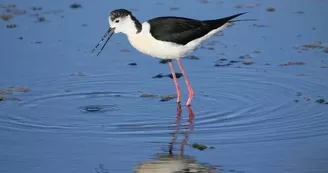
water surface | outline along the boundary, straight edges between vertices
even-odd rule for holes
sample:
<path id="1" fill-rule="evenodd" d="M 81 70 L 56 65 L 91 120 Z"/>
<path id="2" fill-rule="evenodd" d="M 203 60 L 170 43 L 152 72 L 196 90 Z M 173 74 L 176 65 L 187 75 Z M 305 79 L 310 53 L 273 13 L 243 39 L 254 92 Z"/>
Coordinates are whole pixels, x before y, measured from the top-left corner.
<path id="1" fill-rule="evenodd" d="M 328 54 L 324 50 L 328 45 L 327 31 L 328 26 L 324 19 L 328 14 L 326 10 L 327 1 L 308 0 L 279 2 L 243 1 L 119 1 L 99 1 L 95 2 L 79 1 L 83 8 L 71 9 L 68 1 L 45 2 L 40 0 L 26 1 L 13 1 L 3 0 L 0 9 L 2 13 L 7 10 L 6 4 L 15 4 L 17 9 L 27 10 L 26 14 L 16 15 L 9 21 L 1 21 L 0 89 L 7 89 L 12 86 L 21 86 L 31 89 L 27 92 L 17 92 L 0 94 L 8 99 L 0 102 L 0 172 L 8 173 L 23 172 L 102 172 L 129 172 L 163 168 L 171 170 L 187 167 L 194 170 L 255 173 L 259 172 L 272 172 L 323 173 L 328 171 L 328 113 L 328 104 L 320 104 L 315 101 L 322 98 L 328 100 L 327 61 Z M 175 93 L 173 82 L 170 78 L 151 78 L 159 73 L 169 73 L 168 64 L 160 64 L 158 60 L 141 54 L 132 48 L 124 35 L 115 35 L 99 57 L 89 53 L 108 27 L 107 18 L 109 11 L 117 8 L 131 9 L 139 19 L 143 21 L 154 16 L 173 15 L 192 17 L 202 19 L 215 18 L 245 11 L 250 12 L 243 18 L 255 18 L 259 21 L 238 23 L 227 29 L 220 35 L 212 38 L 191 55 L 198 56 L 199 60 L 182 59 L 184 66 L 195 92 L 195 97 L 190 109 L 184 106 L 187 99 L 187 90 L 182 77 L 179 80 L 183 94 L 181 107 L 172 100 L 163 103 L 159 97 Z M 201 144 L 215 148 L 199 151 L 191 146 L 195 143 Z M 309 48 L 303 45 L 321 41 L 317 48 Z M 139 97 L 142 93 L 160 95 L 157 97 Z M 44 17 L 45 21 L 39 22 L 36 13 Z M 33 6 L 42 7 L 41 11 L 32 11 Z M 17 28 L 7 28 L 7 24 L 16 24 Z M 276 8 L 274 12 L 267 12 L 268 7 Z M 249 65 L 242 64 L 245 61 L 254 63 Z M 215 64 L 230 64 L 226 66 L 215 66 Z M 133 62 L 138 64 L 135 66 L 127 65 Z"/>

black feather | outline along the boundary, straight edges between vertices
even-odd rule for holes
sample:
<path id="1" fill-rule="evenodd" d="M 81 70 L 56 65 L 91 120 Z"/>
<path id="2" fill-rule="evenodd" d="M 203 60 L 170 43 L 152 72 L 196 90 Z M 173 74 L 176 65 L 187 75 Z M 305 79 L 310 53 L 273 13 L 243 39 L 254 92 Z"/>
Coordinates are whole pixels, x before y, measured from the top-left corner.
<path id="1" fill-rule="evenodd" d="M 201 37 L 205 35 L 211 31 L 220 27 L 228 22 L 232 19 L 246 13 L 241 13 L 220 19 L 208 20 L 197 20 L 188 18 L 178 17 L 170 17 L 172 16 L 154 18 L 148 21 L 150 25 L 150 32 L 152 36 L 158 40 L 165 41 L 173 42 L 181 45 L 185 45 L 191 41 Z"/>
<path id="2" fill-rule="evenodd" d="M 129 15 L 131 15 L 133 14 L 129 11 L 125 9 L 117 9 L 110 12 L 110 17 L 111 21 L 113 21 L 117 18 L 120 18 L 125 17 Z"/>
<path id="3" fill-rule="evenodd" d="M 110 12 L 110 17 L 111 21 L 113 21 L 119 18 L 123 18 L 130 15 L 132 20 L 133 20 L 134 23 L 137 30 L 137 34 L 138 33 L 142 30 L 142 26 L 140 22 L 137 20 L 135 16 L 133 16 L 131 12 L 125 9 L 117 9 Z"/>

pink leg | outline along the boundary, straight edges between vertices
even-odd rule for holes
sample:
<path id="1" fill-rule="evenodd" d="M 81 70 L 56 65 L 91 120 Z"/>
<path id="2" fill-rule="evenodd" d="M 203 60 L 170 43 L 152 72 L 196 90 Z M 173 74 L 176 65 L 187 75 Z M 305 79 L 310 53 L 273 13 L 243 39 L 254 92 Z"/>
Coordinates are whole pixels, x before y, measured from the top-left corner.
<path id="1" fill-rule="evenodd" d="M 189 94 L 187 102 L 187 104 L 185 105 L 190 106 L 192 100 L 194 95 L 194 92 L 185 73 L 181 62 L 180 59 L 177 59 L 178 64 L 185 80 L 186 84 L 188 88 Z"/>
<path id="2" fill-rule="evenodd" d="M 168 61 L 172 75 L 176 89 L 177 93 L 177 103 L 180 103 L 181 91 L 177 80 L 176 75 L 174 71 L 173 66 L 171 60 Z"/>

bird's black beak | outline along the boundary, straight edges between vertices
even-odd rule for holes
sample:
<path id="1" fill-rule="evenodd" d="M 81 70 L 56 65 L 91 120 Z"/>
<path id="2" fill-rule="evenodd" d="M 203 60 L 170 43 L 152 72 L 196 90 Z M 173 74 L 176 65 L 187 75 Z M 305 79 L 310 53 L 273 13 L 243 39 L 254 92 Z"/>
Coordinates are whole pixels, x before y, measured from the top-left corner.
<path id="1" fill-rule="evenodd" d="M 98 54 L 97 53 L 97 57 L 102 51 L 111 37 L 114 33 L 115 28 L 113 28 L 109 27 L 109 28 L 106 32 L 104 36 L 102 38 L 98 43 L 94 49 L 91 51 L 94 52 L 97 48 L 101 43 L 102 43 L 104 39 L 108 36 L 108 37 L 105 43 Z"/>

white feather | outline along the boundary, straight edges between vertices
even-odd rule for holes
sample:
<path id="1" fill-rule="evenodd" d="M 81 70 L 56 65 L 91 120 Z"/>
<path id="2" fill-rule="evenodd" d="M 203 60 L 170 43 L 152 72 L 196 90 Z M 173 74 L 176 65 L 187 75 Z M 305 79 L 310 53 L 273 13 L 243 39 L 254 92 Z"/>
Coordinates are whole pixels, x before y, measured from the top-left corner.
<path id="1" fill-rule="evenodd" d="M 185 45 L 179 45 L 175 43 L 164 41 L 157 40 L 153 37 L 152 36 L 150 32 L 150 25 L 147 21 L 142 24 L 142 31 L 139 33 L 131 32 L 127 33 L 128 39 L 132 46 L 142 53 L 161 59 L 175 59 L 180 58 L 184 56 L 189 52 L 192 51 L 205 40 L 227 27 L 230 24 L 226 24 L 218 28 L 211 31 L 207 34 L 200 38 L 194 40 Z"/>

